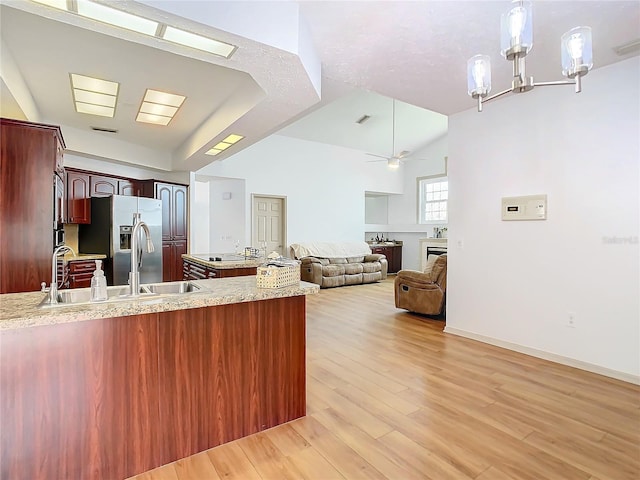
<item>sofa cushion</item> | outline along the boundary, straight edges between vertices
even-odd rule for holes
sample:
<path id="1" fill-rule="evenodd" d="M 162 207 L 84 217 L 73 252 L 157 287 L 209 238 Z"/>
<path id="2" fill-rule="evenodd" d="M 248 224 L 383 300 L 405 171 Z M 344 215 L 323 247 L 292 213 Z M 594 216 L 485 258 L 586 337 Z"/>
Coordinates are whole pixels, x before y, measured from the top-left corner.
<path id="1" fill-rule="evenodd" d="M 363 276 L 362 272 L 357 274 L 352 274 L 354 275 L 346 274 L 344 275 L 345 283 L 345 285 L 353 285 L 362 284 L 363 282 Z"/>
<path id="2" fill-rule="evenodd" d="M 323 277 L 321 287 L 326 288 L 336 287 L 345 285 L 345 278 L 344 274 L 339 276 L 327 277 Z"/>
<path id="3" fill-rule="evenodd" d="M 337 264 L 342 265 L 347 264 L 347 262 L 346 258 L 331 258 L 327 260 L 329 260 L 329 264 Z"/>
<path id="4" fill-rule="evenodd" d="M 322 267 L 322 273 L 323 277 L 329 277 L 340 276 L 344 275 L 345 271 L 345 266 L 343 265 L 327 265 Z"/>
<path id="5" fill-rule="evenodd" d="M 380 262 L 368 262 L 362 264 L 364 274 L 365 273 L 370 273 L 377 272 L 381 271 L 381 266 Z"/>
<path id="6" fill-rule="evenodd" d="M 434 282 L 440 284 L 443 279 L 443 275 L 446 275 L 447 257 L 446 253 L 441 255 L 439 255 L 434 264 L 431 271 L 431 276 Z"/>
<path id="7" fill-rule="evenodd" d="M 352 263 L 354 264 L 350 264 L 344 265 L 345 273 L 346 275 L 361 274 L 363 271 L 363 265 L 360 263 Z"/>
<path id="8" fill-rule="evenodd" d="M 424 271 L 424 273 L 429 273 L 431 272 L 434 265 L 439 256 L 439 255 L 430 254 L 428 257 L 426 265 Z"/>
<path id="9" fill-rule="evenodd" d="M 349 257 L 346 259 L 348 263 L 360 263 L 364 262 L 364 256 L 358 256 L 356 257 Z"/>

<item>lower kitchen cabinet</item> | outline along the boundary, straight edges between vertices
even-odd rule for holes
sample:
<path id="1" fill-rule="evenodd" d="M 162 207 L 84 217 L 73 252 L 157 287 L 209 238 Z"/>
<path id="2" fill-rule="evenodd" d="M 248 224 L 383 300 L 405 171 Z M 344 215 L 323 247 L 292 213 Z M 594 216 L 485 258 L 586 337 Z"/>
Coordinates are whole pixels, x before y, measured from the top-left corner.
<path id="1" fill-rule="evenodd" d="M 187 240 L 183 241 L 175 241 L 163 242 L 162 246 L 163 266 L 163 281 L 178 281 L 183 279 L 183 268 L 182 255 L 187 253 Z"/>
<path id="2" fill-rule="evenodd" d="M 77 288 L 87 288 L 91 286 L 91 281 L 95 267 L 95 260 L 72 260 L 68 262 L 63 274 L 62 276 L 60 271 L 62 262 L 58 262 L 59 267 L 58 278 L 67 278 L 59 288 L 68 288 L 72 289 Z"/>

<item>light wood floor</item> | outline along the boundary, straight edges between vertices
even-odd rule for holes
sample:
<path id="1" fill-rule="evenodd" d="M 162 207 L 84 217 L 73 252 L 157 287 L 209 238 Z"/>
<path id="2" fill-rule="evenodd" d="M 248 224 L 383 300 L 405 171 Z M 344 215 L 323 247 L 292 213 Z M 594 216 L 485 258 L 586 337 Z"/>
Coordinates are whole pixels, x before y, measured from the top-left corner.
<path id="1" fill-rule="evenodd" d="M 394 309 L 392 280 L 381 283 L 324 290 L 308 299 L 307 368 L 307 417 L 207 451 L 134 477 L 138 480 L 229 479 L 444 479 L 619 480 L 640 478 L 640 387 L 443 333 L 444 323 Z"/>

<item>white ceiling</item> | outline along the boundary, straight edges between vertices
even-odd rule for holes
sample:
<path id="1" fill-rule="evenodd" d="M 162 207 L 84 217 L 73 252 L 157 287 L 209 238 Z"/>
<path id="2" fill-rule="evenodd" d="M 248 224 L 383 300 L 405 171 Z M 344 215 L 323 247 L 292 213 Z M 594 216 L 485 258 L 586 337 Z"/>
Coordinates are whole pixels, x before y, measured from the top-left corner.
<path id="1" fill-rule="evenodd" d="M 0 9 L 2 47 L 10 52 L 43 120 L 82 131 L 90 132 L 90 126 L 117 128 L 117 140 L 171 154 L 172 165 L 157 168 L 196 170 L 214 159 L 203 154 L 211 145 L 231 132 L 247 136 L 236 148 L 241 149 L 282 128 L 282 134 L 383 155 L 392 154 L 391 98 L 396 98 L 395 149 L 416 151 L 446 131 L 446 116 L 473 107 L 475 102 L 466 95 L 466 59 L 479 52 L 492 55 L 494 92 L 509 86 L 512 66 L 499 56 L 499 15 L 510 6 L 508 1 L 355 1 L 247 2 L 165 1 L 116 2 L 123 9 L 238 45 L 238 51 L 229 61 L 83 19 L 23 0 L 3 0 Z M 613 47 L 640 38 L 640 1 L 534 1 L 534 47 L 527 59 L 528 73 L 538 81 L 561 80 L 559 38 L 563 32 L 576 25 L 590 25 L 593 30 L 594 58 L 596 69 L 627 57 L 616 56 Z M 114 119 L 77 114 L 73 108 L 68 78 L 70 71 L 121 82 L 121 94 Z M 141 124 L 133 121 L 146 87 L 187 95 L 187 102 L 168 128 Z M 2 62 L 2 114 L 13 116 L 21 99 Z M 365 113 L 373 117 L 361 126 L 354 122 Z M 589 76 L 583 82 L 583 90 L 589 89 Z M 287 44 L 287 32 L 293 40 Z M 322 95 L 317 92 L 321 81 Z"/>

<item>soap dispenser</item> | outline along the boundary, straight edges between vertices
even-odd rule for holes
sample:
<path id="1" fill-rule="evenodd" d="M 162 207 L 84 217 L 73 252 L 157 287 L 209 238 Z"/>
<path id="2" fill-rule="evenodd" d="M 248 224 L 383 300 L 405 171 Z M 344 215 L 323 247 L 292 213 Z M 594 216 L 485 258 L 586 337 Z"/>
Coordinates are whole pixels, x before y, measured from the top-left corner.
<path id="1" fill-rule="evenodd" d="M 102 263 L 102 260 L 95 260 L 96 267 L 91 280 L 91 301 L 94 302 L 107 301 L 107 285 L 106 278 L 103 271 L 101 267 Z"/>

